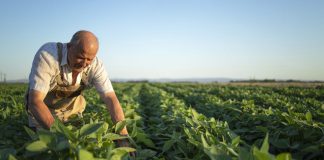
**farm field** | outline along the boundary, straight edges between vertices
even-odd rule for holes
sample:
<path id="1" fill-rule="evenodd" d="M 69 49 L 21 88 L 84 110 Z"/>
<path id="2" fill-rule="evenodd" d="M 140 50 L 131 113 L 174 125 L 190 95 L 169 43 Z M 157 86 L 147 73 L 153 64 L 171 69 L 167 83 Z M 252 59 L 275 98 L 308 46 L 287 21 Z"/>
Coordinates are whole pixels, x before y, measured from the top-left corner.
<path id="1" fill-rule="evenodd" d="M 223 85 L 215 83 L 200 84 L 196 83 L 113 83 L 114 89 L 124 110 L 126 120 L 114 125 L 103 103 L 94 89 L 87 90 L 84 94 L 87 101 L 87 107 L 81 119 L 77 116 L 72 117 L 68 123 L 64 124 L 56 121 L 50 131 L 41 130 L 36 133 L 28 128 L 23 96 L 27 87 L 27 84 L 0 84 L 0 159 L 121 159 L 135 159 L 128 156 L 128 152 L 136 151 L 136 159 L 194 159 L 198 160 L 213 159 L 240 159 L 244 160 L 255 159 L 260 160 L 275 159 L 279 160 L 292 159 L 324 159 L 324 85 L 298 85 L 294 86 L 278 85 L 269 86 L 233 85 Z M 113 141 L 128 138 L 131 143 L 131 147 L 116 147 Z M 130 135 L 127 137 L 114 134 L 126 124 Z"/>

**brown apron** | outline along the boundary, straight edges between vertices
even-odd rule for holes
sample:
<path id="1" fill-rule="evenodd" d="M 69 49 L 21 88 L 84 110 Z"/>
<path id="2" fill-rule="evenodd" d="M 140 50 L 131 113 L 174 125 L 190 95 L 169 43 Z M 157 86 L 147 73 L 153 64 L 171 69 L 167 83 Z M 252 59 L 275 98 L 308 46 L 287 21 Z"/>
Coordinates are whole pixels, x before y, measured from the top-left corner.
<path id="1" fill-rule="evenodd" d="M 66 85 L 63 81 L 63 70 L 61 65 L 60 67 L 60 74 L 55 77 L 56 81 L 56 85 L 52 90 L 48 92 L 44 100 L 44 102 L 48 107 L 53 116 L 55 116 L 61 120 L 61 121 L 66 122 L 71 115 L 76 114 L 82 117 L 82 112 L 85 110 L 86 102 L 82 94 L 83 91 L 86 87 L 86 83 L 88 82 L 87 78 L 88 78 L 87 74 L 89 69 L 83 72 L 80 84 L 76 85 Z M 41 127 L 32 114 L 28 109 L 28 105 L 26 105 L 28 113 L 29 126 L 39 128 Z M 63 43 L 57 43 L 59 61 L 61 64 L 62 58 L 62 53 Z M 28 93 L 25 98 L 28 100 Z"/>

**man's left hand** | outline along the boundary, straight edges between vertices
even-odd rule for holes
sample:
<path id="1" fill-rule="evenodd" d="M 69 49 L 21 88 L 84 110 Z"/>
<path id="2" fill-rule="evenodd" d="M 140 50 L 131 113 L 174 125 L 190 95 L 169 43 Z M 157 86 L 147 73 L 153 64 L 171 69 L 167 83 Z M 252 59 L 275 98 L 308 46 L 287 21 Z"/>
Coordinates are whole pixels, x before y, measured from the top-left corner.
<path id="1" fill-rule="evenodd" d="M 117 141 L 117 146 L 120 147 L 130 147 L 130 145 L 128 139 L 120 139 L 118 140 Z M 129 152 L 129 154 L 130 156 L 135 158 L 136 154 L 136 152 Z"/>

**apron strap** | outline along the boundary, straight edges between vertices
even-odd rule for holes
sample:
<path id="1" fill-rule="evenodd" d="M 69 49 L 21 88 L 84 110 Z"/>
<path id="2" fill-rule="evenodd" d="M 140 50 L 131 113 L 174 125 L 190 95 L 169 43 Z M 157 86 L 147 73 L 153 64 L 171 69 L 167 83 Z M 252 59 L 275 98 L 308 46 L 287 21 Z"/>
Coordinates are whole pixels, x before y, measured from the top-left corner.
<path id="1" fill-rule="evenodd" d="M 58 58 L 59 62 L 60 74 L 62 82 L 63 82 L 63 69 L 61 65 L 62 61 L 63 53 L 63 44 L 59 42 L 57 44 L 58 57 L 59 59 Z"/>
<path id="2" fill-rule="evenodd" d="M 63 54 L 63 44 L 59 42 L 57 43 L 57 47 L 59 62 L 60 63 L 59 66 L 62 62 Z M 89 69 L 91 68 L 88 68 L 85 72 L 84 70 L 81 76 L 81 83 L 85 85 L 89 84 L 88 83 L 87 80 L 88 82 L 88 77 Z M 63 68 L 62 66 L 58 67 L 60 68 L 60 78 L 62 83 L 64 81 L 63 76 L 64 76 L 63 73 Z"/>

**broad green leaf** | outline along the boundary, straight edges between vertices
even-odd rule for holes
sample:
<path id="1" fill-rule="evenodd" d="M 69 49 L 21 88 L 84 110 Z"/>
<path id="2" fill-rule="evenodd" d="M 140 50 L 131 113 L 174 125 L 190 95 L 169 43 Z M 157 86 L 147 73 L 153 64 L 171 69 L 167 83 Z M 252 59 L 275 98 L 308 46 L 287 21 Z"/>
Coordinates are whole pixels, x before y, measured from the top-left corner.
<path id="1" fill-rule="evenodd" d="M 87 124 L 83 126 L 82 127 L 80 130 L 80 138 L 83 137 L 87 136 L 98 131 L 102 126 L 104 124 L 100 123 L 94 123 L 90 124 Z"/>
<path id="2" fill-rule="evenodd" d="M 237 147 L 240 142 L 240 136 L 235 137 L 237 138 L 232 139 L 232 143 L 231 141 L 232 146 Z"/>
<path id="3" fill-rule="evenodd" d="M 119 147 L 112 150 L 114 151 L 112 152 L 119 151 L 131 152 L 135 152 L 136 150 L 136 149 L 129 147 Z"/>
<path id="4" fill-rule="evenodd" d="M 139 121 L 143 118 L 142 117 L 136 114 L 135 113 L 133 120 L 138 121 Z"/>
<path id="5" fill-rule="evenodd" d="M 32 140 L 36 140 L 37 138 L 37 134 L 31 129 L 29 127 L 23 126 L 25 130 L 29 136 Z"/>
<path id="6" fill-rule="evenodd" d="M 90 118 L 90 124 L 93 124 L 93 120 L 94 119 Z"/>
<path id="7" fill-rule="evenodd" d="M 252 151 L 253 149 L 253 155 L 256 160 L 272 160 L 275 158 L 272 158 L 272 157 L 269 153 L 261 151 L 255 147 L 253 147 Z"/>
<path id="8" fill-rule="evenodd" d="M 97 131 L 100 132 L 102 135 L 102 133 L 106 133 L 109 127 L 109 124 L 105 122 L 104 122 L 100 130 L 101 131 Z"/>
<path id="9" fill-rule="evenodd" d="M 268 153 L 269 147 L 268 139 L 269 135 L 268 133 L 267 133 L 262 145 L 260 151 L 266 153 Z"/>
<path id="10" fill-rule="evenodd" d="M 237 158 L 238 154 L 236 151 L 235 152 L 233 148 L 227 147 L 227 150 L 235 156 L 236 156 Z"/>
<path id="11" fill-rule="evenodd" d="M 210 143 L 218 142 L 218 140 L 206 129 L 205 135 L 207 143 L 208 142 L 212 142 Z"/>
<path id="12" fill-rule="evenodd" d="M 132 128 L 133 126 L 132 131 L 130 136 L 132 137 L 136 137 L 137 133 L 137 130 L 136 121 L 135 120 L 133 124 Z"/>
<path id="13" fill-rule="evenodd" d="M 93 160 L 94 158 L 92 153 L 84 149 L 80 149 L 78 152 L 78 154 L 79 160 Z"/>
<path id="14" fill-rule="evenodd" d="M 183 129 L 185 133 L 189 138 L 193 138 L 192 134 L 189 130 L 188 128 L 184 127 Z"/>
<path id="15" fill-rule="evenodd" d="M 110 160 L 122 160 L 122 159 L 127 153 L 127 152 L 122 150 L 118 150 L 114 149 L 112 153 L 112 156 L 107 158 Z"/>
<path id="16" fill-rule="evenodd" d="M 309 146 L 301 150 L 303 152 L 313 152 L 319 149 L 319 146 L 315 145 L 310 145 L 312 146 Z"/>
<path id="17" fill-rule="evenodd" d="M 55 150 L 58 151 L 60 151 L 70 147 L 70 145 L 68 141 L 66 140 L 61 140 L 56 146 Z"/>
<path id="18" fill-rule="evenodd" d="M 196 146 L 197 147 L 199 147 L 203 145 L 199 142 L 193 139 L 188 139 L 187 141 Z"/>
<path id="19" fill-rule="evenodd" d="M 152 148 L 156 148 L 155 144 L 153 142 L 145 133 L 137 133 L 137 134 L 136 138 L 138 142 L 142 142 L 143 143 L 147 146 Z"/>
<path id="20" fill-rule="evenodd" d="M 193 109 L 191 109 L 192 114 L 194 119 L 197 120 L 198 120 L 199 116 L 199 112 L 198 114 L 197 111 Z"/>
<path id="21" fill-rule="evenodd" d="M 310 111 L 308 111 L 305 116 L 307 121 L 307 122 L 311 122 L 312 120 L 312 115 Z"/>
<path id="22" fill-rule="evenodd" d="M 194 126 L 194 122 L 192 121 L 193 120 L 187 117 L 185 117 L 187 123 L 188 123 L 192 126 Z"/>
<path id="23" fill-rule="evenodd" d="M 232 158 L 228 156 L 223 152 L 215 145 L 213 145 L 209 146 L 205 139 L 203 135 L 201 135 L 201 139 L 203 144 L 203 151 L 208 155 L 211 160 L 229 160 Z M 238 154 L 234 152 L 236 155 Z"/>
<path id="24" fill-rule="evenodd" d="M 202 134 L 201 137 L 202 143 L 204 148 L 209 148 L 209 146 L 206 140 Z"/>
<path id="25" fill-rule="evenodd" d="M 77 140 L 74 134 L 65 126 L 64 125 L 59 119 L 55 118 L 55 121 L 53 126 L 56 130 L 64 135 L 70 140 L 74 142 L 77 141 Z"/>
<path id="26" fill-rule="evenodd" d="M 208 155 L 211 160 L 229 160 L 232 158 L 228 156 L 221 152 L 217 146 L 213 145 L 209 146 L 211 147 L 205 148 L 204 147 L 204 152 Z"/>
<path id="27" fill-rule="evenodd" d="M 105 135 L 104 138 L 106 138 L 111 141 L 116 140 L 128 138 L 126 136 L 122 136 L 118 134 L 113 133 L 109 133 Z"/>
<path id="28" fill-rule="evenodd" d="M 51 145 L 54 141 L 55 143 L 55 135 L 54 135 L 50 132 L 46 130 L 39 130 L 38 133 L 40 141 L 44 142 L 48 147 L 51 147 Z"/>
<path id="29" fill-rule="evenodd" d="M 268 131 L 268 128 L 266 127 L 260 126 L 256 126 L 256 130 L 257 129 L 265 133 L 269 132 Z"/>
<path id="30" fill-rule="evenodd" d="M 289 153 L 282 153 L 276 156 L 276 160 L 292 160 L 291 154 Z"/>
<path id="31" fill-rule="evenodd" d="M 41 152 L 47 150 L 48 148 L 44 142 L 39 140 L 40 141 L 36 141 L 30 144 L 26 147 L 26 150 L 33 152 Z"/>
<path id="32" fill-rule="evenodd" d="M 239 152 L 239 160 L 254 160 L 253 155 L 248 151 L 244 148 L 242 147 L 240 147 Z"/>
<path id="33" fill-rule="evenodd" d="M 136 148 L 140 147 L 136 144 L 136 143 L 132 137 L 128 136 L 127 136 L 130 143 L 130 144 Z"/>
<path id="34" fill-rule="evenodd" d="M 278 148 L 284 149 L 289 147 L 289 140 L 287 139 L 279 139 L 272 141 L 271 144 Z"/>
<path id="35" fill-rule="evenodd" d="M 148 149 L 143 149 L 145 150 L 141 150 L 136 157 L 136 158 L 143 159 L 149 159 L 155 156 L 156 155 L 156 151 L 155 151 Z"/>
<path id="36" fill-rule="evenodd" d="M 17 151 L 15 149 L 11 148 L 6 148 L 4 149 L 0 149 L 0 159 L 9 159 L 10 155 L 16 155 Z"/>
<path id="37" fill-rule="evenodd" d="M 9 160 L 18 160 L 11 154 L 9 154 L 8 159 Z"/>
<path id="38" fill-rule="evenodd" d="M 124 121 L 120 121 L 116 123 L 115 128 L 115 133 L 120 133 L 121 130 L 125 127 L 127 122 L 125 121 L 127 120 L 122 120 Z"/>
<path id="39" fill-rule="evenodd" d="M 292 149 L 296 149 L 302 144 L 298 143 L 294 143 L 288 146 Z"/>
<path id="40" fill-rule="evenodd" d="M 121 160 L 123 156 L 127 155 L 128 152 L 135 152 L 136 150 L 136 149 L 128 147 L 118 147 L 120 148 L 116 148 L 112 150 L 112 156 L 109 158 L 107 159 L 114 160 Z"/>
<path id="41" fill-rule="evenodd" d="M 134 113 L 134 109 L 127 109 L 125 113 L 125 117 L 129 117 L 133 115 Z"/>
<path id="42" fill-rule="evenodd" d="M 107 153 L 106 157 L 107 157 L 108 160 L 110 156 L 111 158 L 113 147 L 114 149 L 115 144 L 113 142 L 109 142 L 105 141 L 102 146 L 104 148 L 106 153 Z"/>
<path id="43" fill-rule="evenodd" d="M 172 140 L 169 140 L 165 142 L 164 143 L 162 151 L 165 152 L 169 150 L 175 142 L 175 141 L 171 139 Z"/>

